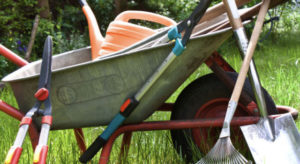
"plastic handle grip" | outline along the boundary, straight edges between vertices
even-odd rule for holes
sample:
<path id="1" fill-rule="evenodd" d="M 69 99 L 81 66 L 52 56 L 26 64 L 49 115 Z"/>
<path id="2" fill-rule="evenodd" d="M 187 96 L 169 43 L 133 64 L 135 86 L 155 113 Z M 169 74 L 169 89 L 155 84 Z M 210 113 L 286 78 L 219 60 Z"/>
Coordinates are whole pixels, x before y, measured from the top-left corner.
<path id="1" fill-rule="evenodd" d="M 110 123 L 108 126 L 101 135 L 97 137 L 97 138 L 89 147 L 82 155 L 79 160 L 81 161 L 79 162 L 85 163 L 92 159 L 95 155 L 105 144 L 109 138 L 122 123 L 124 122 L 125 118 L 122 114 L 118 113 Z"/>
<path id="2" fill-rule="evenodd" d="M 47 155 L 48 151 L 48 146 L 46 145 L 42 146 L 38 145 L 34 153 L 34 161 L 33 159 L 34 164 L 45 164 L 46 162 Z"/>
<path id="3" fill-rule="evenodd" d="M 7 155 L 5 160 L 5 164 L 17 164 L 21 155 L 22 151 L 22 148 L 20 147 L 11 147 Z"/>
<path id="4" fill-rule="evenodd" d="M 80 162 L 82 163 L 86 163 L 93 158 L 98 151 L 105 145 L 106 141 L 106 140 L 103 139 L 99 136 L 89 147 L 87 150 L 87 151 L 84 152 L 79 159 Z"/>
<path id="5" fill-rule="evenodd" d="M 173 20 L 169 18 L 158 14 L 142 11 L 126 11 L 118 15 L 115 19 L 115 21 L 119 21 L 128 22 L 128 21 L 133 19 L 144 20 L 153 22 L 158 23 L 163 25 L 168 26 L 176 25 L 176 22 Z"/>

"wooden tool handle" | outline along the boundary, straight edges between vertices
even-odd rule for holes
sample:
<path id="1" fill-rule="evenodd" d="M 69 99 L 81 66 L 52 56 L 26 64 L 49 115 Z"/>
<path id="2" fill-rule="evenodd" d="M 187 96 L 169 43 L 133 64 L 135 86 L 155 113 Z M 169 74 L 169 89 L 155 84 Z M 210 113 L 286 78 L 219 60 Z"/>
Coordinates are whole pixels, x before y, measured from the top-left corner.
<path id="1" fill-rule="evenodd" d="M 244 84 L 251 60 L 253 56 L 261 30 L 263 25 L 264 19 L 268 10 L 269 4 L 270 4 L 270 0 L 264 0 L 264 1 L 259 12 L 257 20 L 252 34 L 251 37 L 250 41 L 248 45 L 247 52 L 245 57 L 237 80 L 232 94 L 231 99 L 233 101 L 238 102 L 239 97 Z"/>

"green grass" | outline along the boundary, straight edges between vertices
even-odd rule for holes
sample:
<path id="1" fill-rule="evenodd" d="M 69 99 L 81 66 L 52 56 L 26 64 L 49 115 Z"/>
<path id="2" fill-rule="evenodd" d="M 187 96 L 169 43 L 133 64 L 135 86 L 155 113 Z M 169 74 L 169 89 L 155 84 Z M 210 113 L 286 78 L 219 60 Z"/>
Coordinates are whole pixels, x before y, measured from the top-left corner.
<path id="1" fill-rule="evenodd" d="M 270 94 L 278 105 L 285 105 L 294 107 L 300 111 L 300 39 L 296 38 L 300 34 L 287 34 L 279 36 L 276 41 L 267 41 L 258 47 L 255 55 L 255 59 L 262 84 Z M 176 152 L 173 147 L 169 131 L 156 131 L 152 132 L 138 132 L 134 133 L 128 157 L 123 163 L 184 163 L 184 161 Z M 79 152 L 74 135 L 72 130 L 61 130 L 59 131 L 51 131 L 49 139 L 49 146 L 48 163 L 78 163 Z M 0 114 L 0 162 L 4 161 L 6 155 L 15 138 L 18 128 L 19 122 L 9 117 L 1 111 Z M 240 57 L 238 51 L 234 46 L 233 42 L 228 42 L 219 49 L 227 61 L 237 70 L 239 70 L 241 63 Z M 168 102 L 174 102 L 182 89 L 195 79 L 211 72 L 204 64 L 198 70 L 194 72 L 179 89 L 169 98 Z M 23 152 L 19 163 L 32 163 L 32 158 L 33 154 L 28 136 L 23 146 Z M 90 145 L 100 132 L 103 131 L 103 127 L 85 128 L 86 143 Z M 119 150 L 121 143 L 120 137 L 114 145 L 110 158 L 110 163 L 118 163 Z M 0 92 L 0 98 L 6 102 L 15 106 L 17 106 L 10 89 Z M 163 112 L 156 112 L 147 120 L 169 120 L 170 114 Z M 100 155 L 98 153 L 91 163 L 97 163 Z M 296 121 L 297 127 L 300 128 L 300 121 Z"/>

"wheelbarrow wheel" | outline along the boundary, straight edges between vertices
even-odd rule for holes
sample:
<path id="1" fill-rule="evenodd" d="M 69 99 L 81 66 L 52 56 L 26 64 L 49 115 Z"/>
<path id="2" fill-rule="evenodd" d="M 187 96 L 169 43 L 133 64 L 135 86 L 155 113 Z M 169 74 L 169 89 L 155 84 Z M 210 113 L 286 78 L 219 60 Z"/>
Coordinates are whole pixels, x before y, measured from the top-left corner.
<path id="1" fill-rule="evenodd" d="M 212 73 L 204 76 L 196 80 L 184 89 L 177 99 L 174 106 L 171 116 L 171 120 L 181 120 L 203 118 L 217 118 L 221 117 L 224 118 L 229 100 L 232 92 L 218 79 L 216 75 Z M 213 147 L 219 136 L 221 128 L 194 128 L 196 129 L 175 130 L 171 130 L 172 141 L 178 153 L 183 156 L 186 160 L 188 162 L 196 161 L 204 155 Z M 240 131 L 239 127 L 233 127 L 231 138 L 233 143 L 238 150 L 249 158 L 251 157 L 241 131 Z M 274 102 L 265 89 L 263 89 L 268 111 L 268 114 L 277 114 L 278 112 Z M 239 103 L 236 111 L 235 116 L 250 116 L 251 114 L 246 109 L 247 104 Z M 255 101 L 254 95 L 249 81 L 247 78 L 243 90 Z M 227 72 L 229 77 L 236 81 L 238 75 L 237 73 Z"/>

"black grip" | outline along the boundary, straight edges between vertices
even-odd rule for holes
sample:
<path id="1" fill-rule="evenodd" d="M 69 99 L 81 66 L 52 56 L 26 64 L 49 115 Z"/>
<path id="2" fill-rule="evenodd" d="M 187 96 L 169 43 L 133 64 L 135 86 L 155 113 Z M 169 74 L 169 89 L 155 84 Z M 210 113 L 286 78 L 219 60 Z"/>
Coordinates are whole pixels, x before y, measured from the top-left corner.
<path id="1" fill-rule="evenodd" d="M 85 1 L 87 0 L 78 0 L 78 1 L 80 4 L 82 8 L 84 6 L 87 5 L 89 4 Z"/>
<path id="2" fill-rule="evenodd" d="M 106 141 L 107 140 L 102 139 L 101 137 L 97 137 L 97 138 L 89 147 L 81 156 L 79 159 L 80 162 L 82 163 L 86 163 L 91 160 L 100 149 L 105 145 Z"/>

